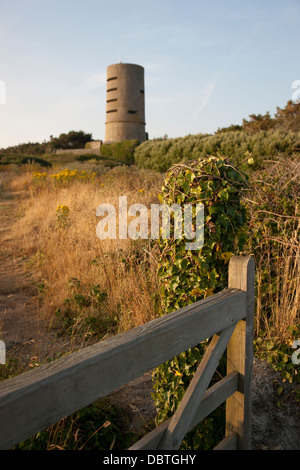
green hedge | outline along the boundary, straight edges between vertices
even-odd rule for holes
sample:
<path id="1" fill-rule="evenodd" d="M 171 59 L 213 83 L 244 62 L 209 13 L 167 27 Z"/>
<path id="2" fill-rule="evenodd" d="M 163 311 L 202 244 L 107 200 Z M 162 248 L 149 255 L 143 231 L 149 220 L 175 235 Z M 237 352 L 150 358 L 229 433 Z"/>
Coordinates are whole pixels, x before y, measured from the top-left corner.
<path id="1" fill-rule="evenodd" d="M 34 156 L 16 155 L 12 155 L 0 154 L 0 165 L 19 164 L 17 165 L 26 164 L 31 162 L 33 163 L 37 163 L 44 167 L 52 167 L 52 164 L 48 161 L 38 157 Z"/>
<path id="2" fill-rule="evenodd" d="M 278 130 L 276 131 L 263 131 L 250 135 L 243 131 L 232 131 L 224 133 L 218 133 L 214 135 L 201 134 L 195 135 L 189 135 L 185 137 L 165 140 L 157 140 L 147 141 L 138 146 L 135 150 L 134 156 L 135 162 L 138 166 L 152 169 L 163 172 L 167 171 L 173 164 L 190 160 L 196 158 L 203 158 L 209 155 L 234 156 L 235 163 L 239 164 L 243 161 L 247 160 L 247 156 L 250 152 L 253 157 L 275 157 L 283 153 L 287 155 L 291 155 L 295 149 L 300 149 L 300 132 L 287 132 Z"/>

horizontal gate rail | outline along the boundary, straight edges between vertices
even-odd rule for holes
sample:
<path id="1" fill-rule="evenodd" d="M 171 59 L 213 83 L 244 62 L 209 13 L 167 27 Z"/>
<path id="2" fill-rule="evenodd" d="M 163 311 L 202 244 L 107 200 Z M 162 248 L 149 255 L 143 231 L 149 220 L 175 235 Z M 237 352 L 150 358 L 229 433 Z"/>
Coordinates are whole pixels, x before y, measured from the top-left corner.
<path id="1" fill-rule="evenodd" d="M 255 270 L 252 258 L 232 257 L 229 267 L 229 282 L 231 273 L 231 286 L 221 292 L 121 334 L 120 334 L 0 383 L 0 449 L 7 449 L 48 427 L 65 417 L 101 398 L 106 396 L 125 384 L 158 366 L 184 351 L 215 335 L 214 341 L 224 336 L 223 331 L 231 331 L 248 317 L 251 324 L 251 309 L 254 295 L 244 278 L 250 279 Z M 238 337 L 242 336 L 237 354 L 235 345 L 231 345 L 231 369 L 226 377 L 207 391 L 205 385 L 197 385 L 191 395 L 195 403 L 200 400 L 196 407 L 186 399 L 182 406 L 185 410 L 184 429 L 180 434 L 193 427 L 208 414 L 212 408 L 223 402 L 233 393 L 238 394 L 239 406 L 244 406 L 240 396 L 243 392 L 243 387 L 248 387 L 251 357 L 247 357 L 245 370 L 245 355 L 242 350 L 245 341 L 246 329 L 239 328 Z M 139 442 L 147 446 L 162 446 L 172 419 L 159 427 Z M 228 415 L 226 434 L 238 433 L 243 436 L 243 427 L 235 424 L 241 421 L 235 410 L 231 410 L 232 417 Z M 241 282 L 237 281 L 238 276 L 233 275 L 240 269 Z M 237 446 L 243 446 L 244 439 L 239 437 Z M 251 325 L 246 330 L 251 341 Z M 236 356 L 240 359 L 236 366 Z M 247 353 L 251 355 L 250 346 Z M 137 448 L 138 443 L 130 449 Z M 235 330 L 231 338 L 236 336 Z M 230 349 L 231 339 L 228 345 Z"/>

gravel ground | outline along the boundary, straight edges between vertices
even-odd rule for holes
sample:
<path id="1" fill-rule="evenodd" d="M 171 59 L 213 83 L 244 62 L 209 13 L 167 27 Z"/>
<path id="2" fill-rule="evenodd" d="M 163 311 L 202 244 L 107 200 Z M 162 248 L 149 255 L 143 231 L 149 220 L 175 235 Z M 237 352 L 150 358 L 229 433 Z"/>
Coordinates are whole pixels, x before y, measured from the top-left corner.
<path id="1" fill-rule="evenodd" d="M 253 369 L 252 392 L 253 401 L 252 412 L 252 449 L 257 449 L 300 450 L 300 403 L 295 401 L 293 390 L 297 387 L 286 382 L 282 382 L 280 374 L 275 371 L 271 370 L 267 363 L 254 359 Z M 279 384 L 283 387 L 283 391 L 279 398 L 276 389 Z M 280 397 L 281 406 L 278 408 L 278 401 Z"/>

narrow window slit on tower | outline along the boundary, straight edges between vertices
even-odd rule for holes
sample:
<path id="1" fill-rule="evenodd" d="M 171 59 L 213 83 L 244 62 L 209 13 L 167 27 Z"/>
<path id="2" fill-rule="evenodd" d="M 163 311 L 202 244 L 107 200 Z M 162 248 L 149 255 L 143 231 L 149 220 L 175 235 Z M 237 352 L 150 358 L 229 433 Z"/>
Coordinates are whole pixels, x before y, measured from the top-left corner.
<path id="1" fill-rule="evenodd" d="M 116 88 L 111 88 L 106 90 L 108 91 L 106 92 L 114 91 L 118 89 Z"/>
<path id="2" fill-rule="evenodd" d="M 106 103 L 115 102 L 117 101 L 117 98 L 113 99 L 110 99 L 106 101 Z"/>
<path id="3" fill-rule="evenodd" d="M 135 114 L 138 112 L 135 110 L 128 110 L 128 114 Z"/>
<path id="4" fill-rule="evenodd" d="M 116 80 L 117 79 L 116 75 L 115 77 L 111 77 L 107 79 L 107 83 L 109 81 Z"/>
<path id="5" fill-rule="evenodd" d="M 117 109 L 112 109 L 114 110 L 110 110 L 106 111 L 106 113 L 110 113 L 117 112 Z"/>
<path id="6" fill-rule="evenodd" d="M 144 94 L 144 90 L 140 90 L 140 93 L 143 94 Z"/>

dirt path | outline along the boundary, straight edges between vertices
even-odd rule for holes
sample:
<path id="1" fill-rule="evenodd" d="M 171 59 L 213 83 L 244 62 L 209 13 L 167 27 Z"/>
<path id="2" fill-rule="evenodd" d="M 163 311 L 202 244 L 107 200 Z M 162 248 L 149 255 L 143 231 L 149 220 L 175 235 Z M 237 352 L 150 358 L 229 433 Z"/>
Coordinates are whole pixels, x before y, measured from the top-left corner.
<path id="1" fill-rule="evenodd" d="M 48 357 L 52 357 L 61 352 L 68 351 L 79 345 L 74 345 L 69 338 L 58 338 L 56 333 L 49 328 L 49 323 L 40 314 L 37 296 L 38 292 L 34 282 L 33 274 L 29 269 L 25 259 L 15 256 L 10 237 L 10 226 L 17 218 L 20 205 L 28 195 L 23 191 L 15 192 L 7 191 L 1 193 L 0 202 L 0 338 L 5 342 L 7 358 L 15 359 L 18 363 L 18 373 L 30 368 L 30 364 L 41 363 Z M 151 397 L 152 387 L 151 373 L 144 375 L 132 384 L 129 384 L 110 396 L 111 402 L 122 407 L 128 418 L 128 424 L 130 432 L 142 432 L 147 422 L 155 417 L 155 408 Z"/>
<path id="2" fill-rule="evenodd" d="M 0 281 L 0 317 L 1 337 L 5 343 L 7 353 L 17 345 L 27 345 L 26 349 L 32 349 L 36 336 L 36 331 L 38 328 L 36 303 L 34 301 L 34 296 L 33 285 L 29 274 L 25 273 L 24 267 L 22 262 L 14 258 L 10 244 L 9 233 L 10 224 L 13 223 L 17 216 L 18 203 L 23 200 L 24 194 L 18 194 L 14 195 L 10 192 L 1 193 L 0 208 L 0 243 L 1 248 Z"/>
<path id="3" fill-rule="evenodd" d="M 27 196 L 25 191 L 12 192 L 7 191 L 1 193 L 0 206 L 0 337 L 5 342 L 7 357 L 15 358 L 23 363 L 23 368 L 28 366 L 34 357 L 35 363 L 43 362 L 45 358 L 53 355 L 70 347 L 70 342 L 64 338 L 58 340 L 55 332 L 49 329 L 49 322 L 42 318 L 40 314 L 36 288 L 33 276 L 28 267 L 25 259 L 14 254 L 9 232 L 11 224 L 17 219 L 20 205 Z"/>

